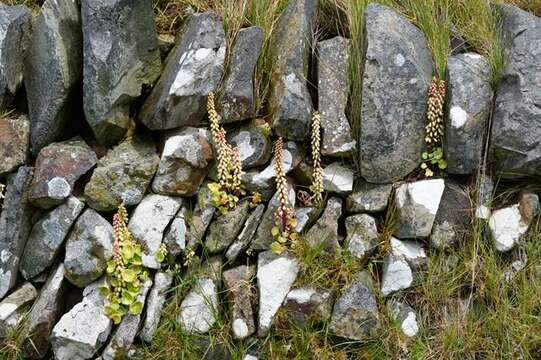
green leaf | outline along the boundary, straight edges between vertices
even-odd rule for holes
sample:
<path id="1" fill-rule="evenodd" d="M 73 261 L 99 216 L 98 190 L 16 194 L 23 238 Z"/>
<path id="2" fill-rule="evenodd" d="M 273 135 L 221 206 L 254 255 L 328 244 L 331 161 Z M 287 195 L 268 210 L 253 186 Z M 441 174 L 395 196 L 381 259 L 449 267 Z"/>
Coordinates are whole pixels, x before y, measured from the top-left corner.
<path id="1" fill-rule="evenodd" d="M 133 246 L 129 245 L 122 247 L 122 257 L 125 263 L 132 259 L 135 254 L 135 249 Z"/>
<path id="2" fill-rule="evenodd" d="M 123 305 L 127 305 L 128 306 L 134 302 L 135 298 L 131 292 L 124 290 L 122 293 L 121 302 Z"/>
<path id="3" fill-rule="evenodd" d="M 110 290 L 108 286 L 104 285 L 105 286 L 100 286 L 99 288 L 100 294 L 104 297 L 105 297 L 109 296 L 110 292 Z"/>
<path id="4" fill-rule="evenodd" d="M 277 242 L 273 242 L 271 245 L 271 249 L 274 253 L 279 254 L 280 254 L 284 251 L 284 247 L 279 243 Z"/>
<path id="5" fill-rule="evenodd" d="M 129 306 L 129 310 L 132 315 L 136 315 L 141 313 L 143 306 L 143 305 L 140 301 L 136 301 Z"/>
<path id="6" fill-rule="evenodd" d="M 161 251 L 158 251 L 155 255 L 155 259 L 160 263 L 164 261 L 165 259 L 165 253 Z"/>
<path id="7" fill-rule="evenodd" d="M 443 159 L 438 162 L 438 167 L 442 170 L 446 169 L 447 167 L 447 162 Z"/>
<path id="8" fill-rule="evenodd" d="M 127 282 L 130 283 L 135 281 L 137 277 L 137 274 L 132 270 L 128 269 L 124 269 L 122 272 L 122 279 Z"/>
<path id="9" fill-rule="evenodd" d="M 106 270 L 107 274 L 113 274 L 115 272 L 116 264 L 114 260 L 111 260 L 107 262 L 107 266 Z"/>
<path id="10" fill-rule="evenodd" d="M 115 313 L 109 316 L 115 325 L 117 325 L 121 322 L 122 318 L 121 314 Z"/>

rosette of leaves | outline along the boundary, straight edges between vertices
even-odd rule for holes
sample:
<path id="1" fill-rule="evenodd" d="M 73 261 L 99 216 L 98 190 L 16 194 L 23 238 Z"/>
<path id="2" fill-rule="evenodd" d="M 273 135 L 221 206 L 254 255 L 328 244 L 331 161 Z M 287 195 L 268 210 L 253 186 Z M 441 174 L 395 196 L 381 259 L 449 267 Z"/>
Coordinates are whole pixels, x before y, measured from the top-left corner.
<path id="1" fill-rule="evenodd" d="M 431 153 L 425 152 L 422 153 L 423 164 L 422 162 L 421 167 L 425 172 L 425 176 L 429 177 L 433 176 L 433 171 L 430 169 L 436 167 L 443 171 L 447 167 L 447 163 L 443 156 L 443 152 L 441 146 L 433 149 Z M 428 164 L 431 164 L 430 168 Z"/>

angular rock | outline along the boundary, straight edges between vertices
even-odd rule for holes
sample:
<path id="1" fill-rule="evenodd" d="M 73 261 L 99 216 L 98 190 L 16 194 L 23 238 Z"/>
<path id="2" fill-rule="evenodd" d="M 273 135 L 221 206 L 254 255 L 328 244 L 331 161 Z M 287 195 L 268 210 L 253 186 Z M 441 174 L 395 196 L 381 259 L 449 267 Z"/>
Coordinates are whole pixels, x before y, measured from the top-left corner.
<path id="1" fill-rule="evenodd" d="M 161 69 L 161 62 L 152 6 L 147 0 L 122 1 L 96 0 L 88 0 L 81 3 L 81 12 L 83 39 L 83 101 L 85 117 L 99 142 L 106 144 L 114 144 L 124 136 L 130 124 L 130 109 L 141 93 L 144 86 L 151 85 L 159 76 Z"/>
<path id="2" fill-rule="evenodd" d="M 268 162 L 272 154 L 272 144 L 263 126 L 260 122 L 254 121 L 249 125 L 240 128 L 227 135 L 227 139 L 230 144 L 239 147 L 243 169 L 248 169 L 254 167 L 263 165 Z"/>
<path id="3" fill-rule="evenodd" d="M 339 163 L 333 163 L 323 168 L 323 187 L 325 191 L 334 192 L 340 194 L 344 194 L 349 193 L 353 190 L 354 174 L 350 168 L 343 166 Z"/>
<path id="4" fill-rule="evenodd" d="M 16 173 L 8 176 L 2 210 L 0 217 L 0 301 L 17 282 L 19 262 L 31 229 L 31 222 L 34 211 L 28 201 L 27 197 L 33 173 L 33 169 L 29 167 L 20 167 Z"/>
<path id="5" fill-rule="evenodd" d="M 0 158 L 2 161 L 0 164 L 0 177 L 15 170 L 26 162 L 29 145 L 29 140 L 30 126 L 27 116 L 21 115 L 16 117 L 5 116 L 0 117 Z"/>
<path id="6" fill-rule="evenodd" d="M 92 283 L 84 289 L 82 301 L 76 304 L 70 311 L 63 315 L 53 329 L 50 339 L 56 360 L 69 360 L 90 359 L 94 357 L 98 351 L 106 341 L 111 330 L 112 321 L 106 316 L 103 310 L 105 300 L 99 290 L 99 286 L 103 285 L 103 280 Z"/>
<path id="7" fill-rule="evenodd" d="M 250 206 L 249 202 L 245 201 L 238 204 L 235 209 L 231 210 L 227 214 L 223 214 L 216 217 L 214 221 L 210 224 L 206 238 L 205 245 L 210 254 L 222 252 L 227 249 L 237 236 L 241 230 L 248 215 Z"/>
<path id="8" fill-rule="evenodd" d="M 225 255 L 229 262 L 234 262 L 241 252 L 245 250 L 249 245 L 253 238 L 262 218 L 265 209 L 265 205 L 260 204 L 251 213 L 246 220 L 246 221 L 242 230 L 234 241 L 229 247 Z"/>
<path id="9" fill-rule="evenodd" d="M 485 130 L 487 126 L 488 117 L 492 107 L 493 92 L 490 84 L 491 74 L 491 67 L 487 60 L 480 55 L 473 53 L 468 53 L 451 56 L 448 60 L 447 71 L 447 85 L 446 126 L 444 150 L 448 166 L 446 171 L 453 174 L 470 174 L 476 172 L 480 165 L 483 150 Z"/>
<path id="10" fill-rule="evenodd" d="M 400 328 L 404 334 L 408 337 L 414 337 L 418 334 L 419 330 L 419 325 L 417 321 L 417 314 L 410 306 L 405 303 L 397 301 L 393 301 L 390 305 L 390 315 L 400 324 Z"/>
<path id="11" fill-rule="evenodd" d="M 138 118 L 149 128 L 153 130 L 170 129 L 190 125 L 195 126 L 200 125 L 206 114 L 207 93 L 217 90 L 222 73 L 226 48 L 225 37 L 222 22 L 216 13 L 209 12 L 192 15 L 186 22 L 182 30 L 175 47 L 169 55 L 162 75 L 144 104 Z"/>
<path id="12" fill-rule="evenodd" d="M 31 134 L 32 151 L 35 155 L 44 147 L 61 138 L 70 118 L 70 114 L 74 112 L 73 103 L 77 103 L 75 97 L 82 77 L 83 61 L 83 41 L 82 36 L 80 10 L 77 2 L 73 0 L 61 0 L 57 1 L 45 1 L 34 25 L 29 47 L 25 61 L 24 77 L 30 118 L 32 123 Z"/>
<path id="13" fill-rule="evenodd" d="M 351 154 L 356 148 L 356 143 L 352 136 L 349 122 L 346 116 L 346 110 L 348 99 L 349 90 L 348 81 L 348 62 L 349 40 L 342 37 L 338 36 L 331 39 L 318 42 L 317 46 L 318 52 L 318 101 L 321 118 L 322 137 L 321 142 L 321 154 L 327 156 L 346 156 Z"/>
<path id="14" fill-rule="evenodd" d="M 541 175 L 541 144 L 538 140 L 541 135 L 541 82 L 539 78 L 541 71 L 541 18 L 514 6 L 501 4 L 499 8 L 502 16 L 502 29 L 505 65 L 500 83 L 496 94 L 495 109 L 492 123 L 491 150 L 496 170 L 505 176 L 528 175 Z"/>
<path id="15" fill-rule="evenodd" d="M 32 17 L 28 8 L 22 5 L 8 6 L 0 3 L 0 111 L 6 110 L 12 101 L 23 80 L 23 62 L 28 46 L 31 28 Z"/>
<path id="16" fill-rule="evenodd" d="M 26 330 L 27 335 L 23 342 L 23 351 L 26 357 L 33 359 L 40 359 L 45 357 L 49 347 L 49 337 L 53 328 L 60 316 L 63 309 L 67 286 L 64 276 L 65 272 L 63 264 L 59 264 L 50 274 L 31 310 L 28 316 L 28 320 Z"/>
<path id="17" fill-rule="evenodd" d="M 62 203 L 72 194 L 76 181 L 96 165 L 97 161 L 97 157 L 93 150 L 81 138 L 77 138 L 67 141 L 51 144 L 43 148 L 40 152 L 36 160 L 34 176 L 29 197 L 31 202 L 36 206 L 47 209 Z"/>
<path id="18" fill-rule="evenodd" d="M 332 250 L 340 247 L 338 240 L 338 220 L 342 214 L 342 200 L 336 197 L 332 197 L 328 201 L 323 213 L 317 222 L 310 228 L 306 234 L 306 242 L 312 247 L 318 247 L 322 246 L 324 250 Z"/>
<path id="19" fill-rule="evenodd" d="M 141 330 L 139 334 L 139 338 L 146 343 L 150 343 L 158 327 L 161 316 L 161 312 L 165 304 L 167 293 L 173 282 L 173 274 L 169 272 L 160 272 L 162 271 L 156 273 L 154 280 L 154 284 L 148 296 L 145 312 L 144 321 Z"/>
<path id="20" fill-rule="evenodd" d="M 65 256 L 64 264 L 65 268 L 65 277 L 73 284 L 79 287 L 85 287 L 101 276 L 105 270 L 106 266 L 106 262 L 112 258 L 112 249 L 114 241 L 113 227 L 102 217 L 98 213 L 91 209 L 86 209 L 79 217 L 75 223 L 66 241 Z"/>
<path id="21" fill-rule="evenodd" d="M 385 260 L 384 265 L 381 284 L 381 291 L 384 296 L 387 296 L 397 291 L 409 288 L 413 282 L 413 272 L 410 266 L 404 257 L 391 255 L 390 253 Z"/>
<path id="22" fill-rule="evenodd" d="M 376 299 L 373 290 L 373 283 L 370 275 L 366 272 L 361 272 L 356 277 L 353 283 L 348 286 L 342 293 L 335 303 L 331 319 L 330 329 L 335 335 L 352 340 L 365 340 L 371 336 L 379 328 L 378 309 Z"/>
<path id="23" fill-rule="evenodd" d="M 34 286 L 30 283 L 26 283 L 0 302 L 0 338 L 5 337 L 9 329 L 19 324 L 32 302 L 38 295 L 38 293 Z"/>
<path id="24" fill-rule="evenodd" d="M 229 64 L 229 70 L 224 81 L 223 89 L 220 94 L 217 106 L 222 117 L 222 122 L 227 123 L 253 118 L 256 110 L 256 101 L 254 93 L 254 75 L 264 37 L 263 30 L 257 26 L 254 26 L 242 29 L 238 32 L 235 43 L 230 55 Z"/>
<path id="25" fill-rule="evenodd" d="M 310 321 L 327 321 L 331 316 L 333 301 L 331 292 L 324 288 L 304 287 L 301 287 L 290 290 L 284 301 L 283 307 L 289 321 L 302 329 Z"/>
<path id="26" fill-rule="evenodd" d="M 151 194 L 146 196 L 140 204 L 135 209 L 129 221 L 128 228 L 133 235 L 135 240 L 141 244 L 143 249 L 142 262 L 145 267 L 156 269 L 160 268 L 160 262 L 157 261 L 156 256 L 162 243 L 165 230 L 182 205 L 182 198 L 175 198 L 161 195 Z"/>
<path id="27" fill-rule="evenodd" d="M 165 143 L 157 173 L 152 184 L 153 192 L 171 195 L 190 196 L 196 194 L 204 179 L 207 175 L 210 162 L 213 158 L 213 152 L 211 144 L 211 134 L 207 129 L 189 127 L 169 134 Z"/>
<path id="28" fill-rule="evenodd" d="M 364 259 L 369 254 L 376 248 L 379 242 L 379 238 L 375 219 L 371 216 L 366 214 L 358 214 L 346 218 L 345 223 L 347 235 L 345 243 L 350 253 L 360 259 Z"/>
<path id="29" fill-rule="evenodd" d="M 484 173 L 481 173 L 477 179 L 477 187 L 475 217 L 478 219 L 488 220 L 490 218 L 494 185 L 492 178 Z"/>
<path id="30" fill-rule="evenodd" d="M 313 207 L 303 207 L 295 209 L 295 219 L 298 221 L 294 229 L 296 233 L 301 233 L 310 225 L 316 220 L 316 217 L 319 213 L 317 208 Z"/>
<path id="31" fill-rule="evenodd" d="M 94 171 L 92 176 L 85 188 L 85 194 L 88 205 L 99 211 L 110 211 L 116 209 L 122 202 L 127 206 L 137 205 L 142 200 L 148 186 L 157 169 L 159 161 L 154 144 L 148 137 L 137 137 L 127 139 L 110 151 L 98 161 L 98 166 Z"/>
<path id="32" fill-rule="evenodd" d="M 74 197 L 70 197 L 65 203 L 52 210 L 43 217 L 33 226 L 27 241 L 20 264 L 19 269 L 24 278 L 28 280 L 33 278 L 41 273 L 53 263 L 61 248 L 73 224 L 84 208 L 84 203 Z"/>
<path id="33" fill-rule="evenodd" d="M 259 254 L 258 259 L 257 282 L 259 293 L 258 336 L 262 337 L 266 335 L 269 330 L 275 315 L 289 291 L 291 286 L 295 280 L 299 271 L 299 265 L 296 259 L 287 254 L 280 256 L 271 251 L 266 251 Z"/>
<path id="34" fill-rule="evenodd" d="M 396 203 L 398 214 L 398 225 L 395 230 L 394 235 L 400 238 L 425 238 L 430 235 L 444 189 L 445 184 L 443 179 L 433 179 L 429 180 L 423 180 L 415 182 L 402 184 L 396 190 Z"/>
<path id="35" fill-rule="evenodd" d="M 255 274 L 255 268 L 252 266 L 245 266 L 244 265 L 223 272 L 224 283 L 228 293 L 228 297 L 231 308 L 231 321 L 232 331 L 235 339 L 240 340 L 252 335 L 255 331 L 254 316 L 252 305 L 253 291 L 253 287 L 251 281 Z"/>
<path id="36" fill-rule="evenodd" d="M 184 330 L 189 333 L 207 333 L 217 320 L 216 315 L 218 308 L 218 290 L 216 281 L 207 277 L 203 277 L 198 279 L 192 290 L 188 294 L 181 303 L 180 310 L 177 321 Z"/>
<path id="37" fill-rule="evenodd" d="M 202 207 L 198 204 L 195 209 L 193 213 L 189 222 L 189 226 L 187 235 L 186 248 L 187 250 L 191 250 L 193 251 L 202 240 L 207 229 L 210 224 L 215 212 L 215 208 L 211 206 Z"/>
<path id="38" fill-rule="evenodd" d="M 187 222 L 188 218 L 188 208 L 183 204 L 180 209 L 175 216 L 170 225 L 163 238 L 163 243 L 166 244 L 167 250 L 167 254 L 172 257 L 175 257 L 185 251 L 186 246 L 186 242 L 188 226 Z"/>
<path id="39" fill-rule="evenodd" d="M 413 241 L 401 240 L 391 237 L 390 241 L 391 249 L 391 253 L 393 257 L 404 259 L 408 263 L 411 268 L 415 270 L 420 269 L 426 266 L 428 262 L 428 258 L 421 244 Z"/>
<path id="40" fill-rule="evenodd" d="M 365 10 L 365 30 L 366 58 L 363 75 L 361 136 L 359 140 L 361 157 L 361 175 L 369 182 L 388 183 L 402 178 L 419 166 L 424 145 L 426 118 L 427 91 L 432 77 L 434 66 L 425 35 L 401 15 L 387 7 L 370 3 Z"/>
<path id="41" fill-rule="evenodd" d="M 368 213 L 384 211 L 387 206 L 392 189 L 392 184 L 386 184 L 380 185 L 376 184 L 364 183 L 350 195 L 349 195 L 346 201 L 346 209 L 350 212 L 356 213 L 361 212 L 370 212 Z"/>

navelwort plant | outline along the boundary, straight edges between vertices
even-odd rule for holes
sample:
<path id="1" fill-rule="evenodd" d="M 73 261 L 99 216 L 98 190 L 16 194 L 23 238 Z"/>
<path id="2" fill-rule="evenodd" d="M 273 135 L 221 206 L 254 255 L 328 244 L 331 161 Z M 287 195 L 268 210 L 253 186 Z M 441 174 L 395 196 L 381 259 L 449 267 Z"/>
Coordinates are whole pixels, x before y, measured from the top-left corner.
<path id="1" fill-rule="evenodd" d="M 312 183 L 310 187 L 312 194 L 311 199 L 315 205 L 320 206 L 323 201 L 323 170 L 321 164 L 321 124 L 320 113 L 316 111 L 313 115 L 312 120 L 311 143 L 311 147 L 313 162 L 313 176 Z"/>
<path id="2" fill-rule="evenodd" d="M 434 175 L 435 166 L 441 170 L 443 170 L 447 167 L 447 163 L 443 157 L 442 140 L 444 132 L 443 111 L 446 92 L 446 88 L 445 81 L 434 76 L 428 91 L 428 107 L 427 111 L 428 123 L 425 128 L 426 134 L 425 140 L 427 147 L 427 152 L 422 153 L 423 162 L 420 167 L 425 171 L 425 177 L 430 177 Z"/>

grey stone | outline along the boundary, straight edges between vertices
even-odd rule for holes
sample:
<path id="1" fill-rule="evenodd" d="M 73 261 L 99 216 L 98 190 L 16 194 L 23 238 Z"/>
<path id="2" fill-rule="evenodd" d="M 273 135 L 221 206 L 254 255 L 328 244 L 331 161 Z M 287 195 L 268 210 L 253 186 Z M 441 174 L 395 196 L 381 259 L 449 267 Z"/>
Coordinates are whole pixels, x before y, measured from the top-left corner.
<path id="1" fill-rule="evenodd" d="M 252 305 L 252 298 L 254 297 L 253 288 L 251 282 L 255 274 L 255 268 L 252 266 L 247 266 L 243 265 L 223 272 L 224 283 L 227 290 L 229 302 L 231 307 L 231 324 L 234 337 L 238 340 L 244 339 L 255 332 L 254 315 Z"/>
<path id="2" fill-rule="evenodd" d="M 14 117 L 7 115 L 0 117 L 0 158 L 2 161 L 0 164 L 0 177 L 15 170 L 26 162 L 29 145 L 29 141 L 30 125 L 27 117 L 24 115 Z"/>
<path id="3" fill-rule="evenodd" d="M 541 133 L 541 18 L 511 5 L 498 5 L 502 16 L 502 35 L 505 65 L 500 83 L 497 89 L 494 114 L 492 124 L 491 146 L 492 156 L 497 171 L 505 176 L 528 175 L 541 175 L 541 144 L 539 140 Z"/>
<path id="4" fill-rule="evenodd" d="M 481 163 L 485 132 L 490 111 L 491 113 L 493 93 L 490 83 L 491 77 L 491 67 L 487 60 L 480 55 L 473 53 L 468 53 L 451 56 L 448 60 L 447 71 L 447 102 L 445 115 L 447 119 L 446 124 L 444 151 L 448 165 L 447 172 L 454 174 L 470 174 L 476 172 Z"/>
<path id="5" fill-rule="evenodd" d="M 428 258 L 421 244 L 415 241 L 401 240 L 391 237 L 390 241 L 391 249 L 391 255 L 397 258 L 404 259 L 413 270 L 419 270 L 425 268 L 428 263 Z"/>
<path id="6" fill-rule="evenodd" d="M 271 52 L 272 56 L 273 70 L 269 102 L 269 106 L 273 111 L 272 125 L 277 134 L 287 139 L 303 141 L 308 138 L 313 107 L 307 85 L 311 41 L 316 20 L 317 0 L 293 0 L 282 13 L 273 33 Z"/>
<path id="7" fill-rule="evenodd" d="M 318 52 L 318 62 L 317 66 L 318 74 L 318 102 L 321 119 L 322 136 L 321 141 L 321 153 L 325 156 L 346 156 L 351 154 L 356 148 L 356 142 L 352 136 L 349 122 L 346 116 L 346 110 L 348 99 L 349 90 L 348 81 L 348 63 L 349 41 L 342 37 L 338 36 L 331 39 L 318 42 L 317 46 Z"/>
<path id="8" fill-rule="evenodd" d="M 330 319 L 333 303 L 332 293 L 326 289 L 317 287 L 300 287 L 290 290 L 285 299 L 283 304 L 283 308 L 289 321 L 298 327 L 302 328 L 306 326 L 310 321 L 325 322 Z"/>
<path id="9" fill-rule="evenodd" d="M 408 337 L 414 337 L 418 334 L 419 330 L 419 325 L 417 319 L 417 314 L 410 306 L 405 303 L 398 301 L 392 301 L 389 306 L 390 308 L 390 315 L 395 321 L 399 323 L 401 331 Z"/>
<path id="10" fill-rule="evenodd" d="M 189 221 L 188 226 L 189 224 L 186 243 L 186 250 L 194 250 L 202 241 L 205 233 L 207 229 L 210 224 L 215 212 L 215 208 L 211 206 L 202 207 L 198 204 L 195 209 Z"/>
<path id="11" fill-rule="evenodd" d="M 160 264 L 155 257 L 161 246 L 165 230 L 182 205 L 182 198 L 176 198 L 154 194 L 149 194 L 143 200 L 135 209 L 129 221 L 128 228 L 133 235 L 135 240 L 142 245 L 143 250 L 142 257 L 142 262 L 145 267 L 156 269 L 160 268 Z"/>
<path id="12" fill-rule="evenodd" d="M 19 269 L 24 278 L 28 280 L 33 278 L 41 273 L 52 264 L 62 247 L 72 225 L 84 208 L 84 203 L 74 197 L 70 197 L 65 203 L 52 210 L 43 217 L 33 226 L 27 241 L 20 263 Z"/>
<path id="13" fill-rule="evenodd" d="M 217 321 L 216 317 L 218 309 L 218 288 L 216 280 L 206 277 L 200 277 L 197 281 L 193 288 L 184 299 L 180 306 L 180 312 L 176 320 L 184 330 L 189 333 L 207 333 L 210 329 Z"/>
<path id="14" fill-rule="evenodd" d="M 256 67 L 264 37 L 263 30 L 257 26 L 240 29 L 236 37 L 235 43 L 231 51 L 229 62 L 229 70 L 225 78 L 222 90 L 219 97 L 217 105 L 222 118 L 222 122 L 227 123 L 253 118 L 256 110 L 256 100 L 254 92 L 254 76 Z"/>
<path id="15" fill-rule="evenodd" d="M 0 338 L 5 337 L 10 328 L 12 328 L 18 325 L 28 310 L 29 306 L 38 295 L 38 293 L 34 286 L 30 283 L 26 283 L 0 302 Z"/>
<path id="16" fill-rule="evenodd" d="M 64 202 L 73 192 L 77 180 L 95 166 L 97 162 L 97 157 L 93 150 L 81 138 L 77 138 L 67 141 L 51 144 L 41 149 L 36 160 L 35 170 L 29 197 L 31 202 L 36 206 L 41 208 L 48 209 Z"/>
<path id="17" fill-rule="evenodd" d="M 347 210 L 354 213 L 363 212 L 370 212 L 368 213 L 384 211 L 387 206 L 392 189 L 392 184 L 386 184 L 381 185 L 377 184 L 371 184 L 365 182 L 360 185 L 358 189 L 354 190 L 353 193 L 348 196 L 346 202 L 346 206 Z"/>
<path id="18" fill-rule="evenodd" d="M 414 277 L 413 271 L 404 257 L 389 254 L 384 261 L 384 265 L 381 284 L 381 291 L 384 296 L 387 296 L 400 290 L 409 288 L 412 285 Z"/>
<path id="19" fill-rule="evenodd" d="M 492 198 L 493 196 L 494 184 L 491 177 L 484 173 L 478 175 L 476 187 L 477 188 L 476 201 L 475 217 L 478 219 L 488 220 L 491 214 Z"/>
<path id="20" fill-rule="evenodd" d="M 316 218 L 319 213 L 318 209 L 314 207 L 300 207 L 295 210 L 295 218 L 297 223 L 294 229 L 296 233 L 302 233 L 310 225 L 316 220 Z"/>
<path id="21" fill-rule="evenodd" d="M 371 216 L 366 214 L 358 214 L 346 218 L 345 223 L 347 235 L 345 242 L 346 246 L 350 253 L 360 259 L 364 259 L 368 255 L 376 248 L 379 242 L 379 238 L 375 219 Z"/>
<path id="22" fill-rule="evenodd" d="M 85 287 L 102 275 L 106 267 L 106 262 L 112 258 L 112 249 L 114 241 L 113 227 L 102 217 L 98 213 L 91 209 L 86 209 L 79 217 L 75 223 L 66 241 L 64 266 L 66 271 L 65 276 L 71 283 L 79 287 Z"/>
<path id="23" fill-rule="evenodd" d="M 31 222 L 34 211 L 28 201 L 27 197 L 33 172 L 33 169 L 29 167 L 20 167 L 16 173 L 8 176 L 2 210 L 0 217 L 0 300 L 5 296 L 12 287 L 16 285 L 18 274 L 19 263 L 29 234 L 31 230 Z"/>
<path id="24" fill-rule="evenodd" d="M 327 166 L 323 169 L 323 187 L 325 191 L 332 192 L 340 194 L 346 194 L 351 192 L 353 188 L 354 177 L 354 173 L 351 169 L 336 162 L 331 164 Z"/>
<path id="25" fill-rule="evenodd" d="M 161 62 L 155 25 L 152 4 L 146 0 L 121 1 L 99 0 L 89 0 L 81 2 L 81 12 L 83 39 L 83 101 L 85 116 L 99 142 L 113 145 L 123 137 L 130 124 L 130 109 L 141 93 L 143 87 L 154 83 L 161 71 Z"/>
<path id="26" fill-rule="evenodd" d="M 259 292 L 258 336 L 262 337 L 266 335 L 270 328 L 274 317 L 288 293 L 299 272 L 299 265 L 297 260 L 288 254 L 278 255 L 271 251 L 266 251 L 259 254 L 258 258 L 257 281 Z"/>
<path id="27" fill-rule="evenodd" d="M 259 225 L 261 221 L 265 208 L 264 204 L 260 204 L 251 213 L 248 217 L 241 232 L 239 233 L 237 237 L 229 247 L 225 255 L 229 262 L 234 262 L 241 252 L 245 250 L 249 245 L 252 240 Z"/>
<path id="28" fill-rule="evenodd" d="M 146 307 L 144 321 L 139 336 L 141 340 L 147 343 L 151 342 L 159 324 L 162 310 L 165 304 L 167 293 L 173 282 L 173 274 L 169 272 L 157 272 L 154 278 L 154 284 L 148 296 Z"/>
<path id="29" fill-rule="evenodd" d="M 0 4 L 0 110 L 6 110 L 12 101 L 23 80 L 23 62 L 28 45 L 31 28 L 31 23 L 32 17 L 30 11 L 24 5 L 10 6 Z"/>
<path id="30" fill-rule="evenodd" d="M 149 128 L 153 130 L 170 129 L 190 125 L 195 126 L 200 125 L 206 114 L 207 95 L 218 88 L 224 62 L 226 49 L 225 38 L 222 22 L 217 14 L 210 12 L 191 15 L 186 22 L 178 38 L 176 46 L 169 55 L 162 75 L 144 104 L 138 118 Z"/>
<path id="31" fill-rule="evenodd" d="M 163 243 L 166 244 L 168 256 L 175 257 L 184 252 L 186 245 L 188 226 L 187 221 L 188 213 L 188 209 L 184 203 L 180 209 L 172 220 L 168 230 L 167 229 L 163 238 Z"/>
<path id="32" fill-rule="evenodd" d="M 419 165 L 424 145 L 426 118 L 427 91 L 432 77 L 434 66 L 428 47 L 425 35 L 402 16 L 385 6 L 370 3 L 365 10 L 365 31 L 366 57 L 363 76 L 361 136 L 359 140 L 361 157 L 361 175 L 369 182 L 388 183 L 406 176 Z"/>
<path id="33" fill-rule="evenodd" d="M 233 241 L 234 241 L 241 230 L 248 215 L 250 205 L 248 201 L 244 201 L 237 204 L 235 209 L 231 210 L 225 214 L 222 214 L 216 217 L 209 227 L 205 242 L 205 245 L 210 254 L 222 252 L 228 248 Z"/>
<path id="34" fill-rule="evenodd" d="M 373 283 L 370 275 L 366 272 L 357 273 L 355 280 L 345 289 L 337 300 L 334 306 L 330 325 L 330 329 L 335 335 L 352 340 L 365 340 L 372 336 L 380 326 L 376 299 L 373 290 Z"/>
<path id="35" fill-rule="evenodd" d="M 83 63 L 83 44 L 80 13 L 78 1 L 72 0 L 48 0 L 43 3 L 41 11 L 34 25 L 29 47 L 25 61 L 24 73 L 30 119 L 32 123 L 31 134 L 32 151 L 35 155 L 44 147 L 61 138 L 72 113 L 79 109 L 74 108 L 73 103 L 77 103 L 75 98 L 82 75 Z"/>
<path id="36" fill-rule="evenodd" d="M 338 220 L 342 214 L 342 200 L 336 197 L 332 197 L 328 201 L 323 213 L 316 223 L 308 230 L 305 237 L 308 244 L 312 247 L 321 247 L 326 250 L 334 250 L 340 247 L 338 240 Z"/>
<path id="37" fill-rule="evenodd" d="M 204 179 L 208 173 L 208 168 L 210 163 L 213 158 L 213 152 L 211 144 L 211 135 L 208 129 L 187 127 L 179 131 L 173 132 L 167 136 L 161 158 L 157 173 L 153 181 L 152 186 L 153 191 L 157 193 L 172 195 L 191 196 L 197 193 Z"/>
<path id="38" fill-rule="evenodd" d="M 254 120 L 250 125 L 239 128 L 227 135 L 227 139 L 230 144 L 239 147 L 243 170 L 266 164 L 269 160 L 272 154 L 272 144 L 267 133 L 268 131 L 264 129 L 262 123 Z"/>
<path id="39" fill-rule="evenodd" d="M 116 209 L 122 202 L 127 206 L 137 205 L 142 199 L 159 164 L 159 158 L 156 153 L 155 145 L 150 138 L 134 136 L 127 139 L 111 150 L 98 161 L 98 165 L 86 186 L 84 192 L 88 205 L 99 211 L 110 211 Z"/>

